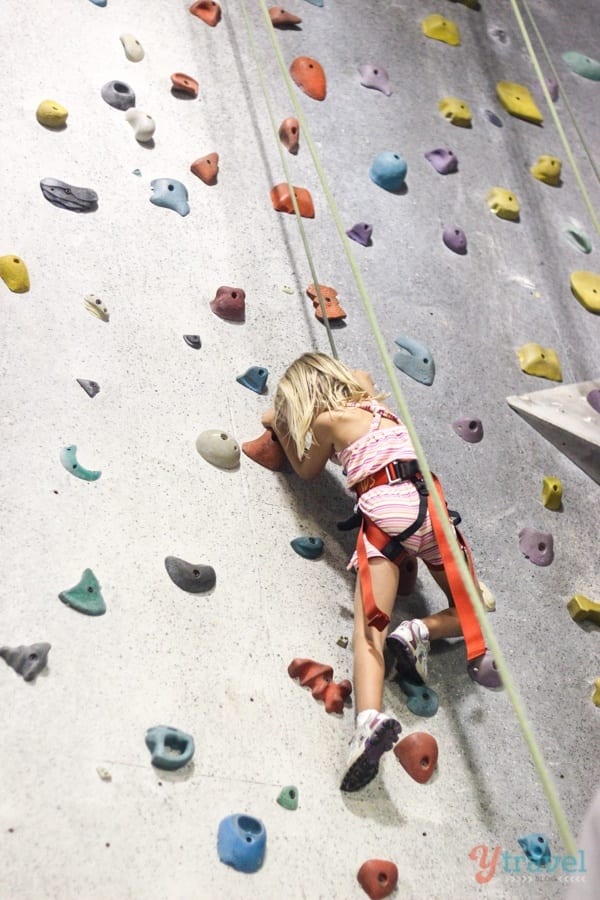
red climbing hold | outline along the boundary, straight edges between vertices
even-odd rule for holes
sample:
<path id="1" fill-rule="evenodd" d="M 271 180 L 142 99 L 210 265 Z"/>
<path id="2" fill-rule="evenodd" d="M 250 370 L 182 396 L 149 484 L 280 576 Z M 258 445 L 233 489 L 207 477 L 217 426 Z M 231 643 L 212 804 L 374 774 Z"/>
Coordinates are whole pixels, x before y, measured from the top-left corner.
<path id="1" fill-rule="evenodd" d="M 260 437 L 252 441 L 243 443 L 241 448 L 244 454 L 260 465 L 272 471 L 278 471 L 282 469 L 286 460 L 285 454 L 281 446 L 274 433 L 271 429 L 266 429 Z"/>
<path id="2" fill-rule="evenodd" d="M 218 288 L 215 298 L 210 303 L 211 310 L 219 317 L 226 320 L 236 322 L 243 322 L 245 318 L 245 293 L 242 289 L 233 287 L 222 286 Z"/>
<path id="3" fill-rule="evenodd" d="M 301 686 L 310 687 L 313 697 L 324 702 L 327 713 L 342 713 L 346 698 L 352 693 L 352 685 L 347 679 L 336 684 L 333 680 L 333 668 L 309 659 L 295 658 L 288 667 L 288 673 L 292 679 L 299 679 Z"/>
<path id="4" fill-rule="evenodd" d="M 382 900 L 394 891 L 397 885 L 398 877 L 398 871 L 397 866 L 392 862 L 387 860 L 371 859 L 363 863 L 357 874 L 357 879 L 363 889 L 372 900 Z"/>
<path id="5" fill-rule="evenodd" d="M 438 746 L 434 736 L 424 732 L 416 732 L 406 736 L 394 746 L 394 753 L 406 772 L 418 783 L 425 783 L 431 778 L 437 764 L 438 754 Z"/>
<path id="6" fill-rule="evenodd" d="M 221 7 L 213 0 L 198 0 L 189 7 L 190 13 L 199 18 L 208 25 L 212 27 L 216 26 L 220 20 L 221 16 Z"/>
<path id="7" fill-rule="evenodd" d="M 270 7 L 268 11 L 272 23 L 274 27 L 287 28 L 295 26 L 301 23 L 302 19 L 294 14 L 287 11 L 280 7 Z"/>
<path id="8" fill-rule="evenodd" d="M 212 153 L 198 159 L 192 164 L 190 168 L 193 173 L 199 177 L 202 181 L 208 185 L 212 185 L 216 183 L 219 169 L 218 165 L 220 156 L 216 153 Z"/>

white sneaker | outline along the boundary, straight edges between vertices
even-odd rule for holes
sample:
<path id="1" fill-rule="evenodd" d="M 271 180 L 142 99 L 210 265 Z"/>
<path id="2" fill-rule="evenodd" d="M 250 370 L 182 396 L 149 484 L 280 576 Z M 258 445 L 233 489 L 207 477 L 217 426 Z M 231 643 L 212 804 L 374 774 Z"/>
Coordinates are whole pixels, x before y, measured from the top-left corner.
<path id="1" fill-rule="evenodd" d="M 361 726 L 357 726 L 350 744 L 349 754 L 345 772 L 341 785 L 341 790 L 348 792 L 358 791 L 369 783 L 377 775 L 379 767 L 379 761 L 384 752 L 389 751 L 396 743 L 402 729 L 401 723 L 383 713 L 375 713 Z"/>
<path id="2" fill-rule="evenodd" d="M 386 639 L 386 645 L 393 654 L 396 660 L 397 672 L 400 676 L 414 679 L 417 675 L 417 682 L 425 682 L 427 675 L 427 663 L 430 645 L 429 632 L 425 624 L 419 618 L 402 622 Z"/>

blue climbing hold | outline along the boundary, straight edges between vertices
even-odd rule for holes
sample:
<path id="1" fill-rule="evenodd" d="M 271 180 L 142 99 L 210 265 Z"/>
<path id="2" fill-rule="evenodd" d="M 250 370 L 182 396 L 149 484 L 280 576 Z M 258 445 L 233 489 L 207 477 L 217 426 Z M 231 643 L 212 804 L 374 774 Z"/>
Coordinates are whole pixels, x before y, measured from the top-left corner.
<path id="1" fill-rule="evenodd" d="M 350 229 L 346 230 L 346 235 L 353 240 L 364 246 L 368 246 L 371 242 L 372 230 L 373 232 L 373 226 L 369 224 L 361 222 L 356 224 Z"/>
<path id="2" fill-rule="evenodd" d="M 166 770 L 176 770 L 190 762 L 194 754 L 195 747 L 193 737 L 176 728 L 160 725 L 148 729 L 145 736 L 145 742 L 152 755 L 151 762 L 155 767 Z"/>
<path id="3" fill-rule="evenodd" d="M 551 852 L 548 840 L 544 835 L 537 833 L 533 833 L 517 839 L 519 844 L 523 850 L 529 861 L 540 867 L 548 865 L 551 860 Z"/>
<path id="4" fill-rule="evenodd" d="M 261 395 L 265 390 L 269 372 L 265 367 L 252 366 L 243 374 L 236 377 L 236 381 L 247 388 Z"/>
<path id="5" fill-rule="evenodd" d="M 324 550 L 324 544 L 323 540 L 317 537 L 299 537 L 294 539 L 290 542 L 294 551 L 304 558 L 309 559 L 316 559 L 320 557 Z"/>
<path id="6" fill-rule="evenodd" d="M 389 151 L 384 151 L 374 158 L 369 171 L 369 175 L 372 181 L 384 189 L 393 192 L 398 192 L 404 184 L 407 172 L 407 164 L 403 157 L 396 153 Z"/>
<path id="7" fill-rule="evenodd" d="M 264 825 L 260 820 L 245 814 L 235 814 L 222 819 L 218 829 L 217 846 L 219 858 L 222 862 L 242 872 L 251 873 L 257 871 L 262 866 L 266 850 L 266 831 Z"/>
<path id="8" fill-rule="evenodd" d="M 435 365 L 432 355 L 426 346 L 406 335 L 401 335 L 394 340 L 397 345 L 408 352 L 395 353 L 393 361 L 396 367 L 420 383 L 430 386 L 433 382 L 435 375 Z"/>
<path id="9" fill-rule="evenodd" d="M 93 4 L 99 7 L 106 7 L 107 5 L 107 0 L 90 0 Z"/>
<path id="10" fill-rule="evenodd" d="M 324 7 L 324 0 L 307 0 L 307 2 L 311 3 L 311 4 L 321 8 Z"/>
<path id="11" fill-rule="evenodd" d="M 436 714 L 439 706 L 439 701 L 437 693 L 431 688 L 423 682 L 417 683 L 408 679 L 398 676 L 396 680 L 407 698 L 407 707 L 413 714 L 423 717 L 431 717 Z"/>
<path id="12" fill-rule="evenodd" d="M 157 206 L 172 209 L 182 216 L 186 216 L 190 211 L 188 200 L 188 193 L 186 187 L 181 182 L 174 179 L 164 178 L 160 178 L 152 181 L 151 186 L 153 193 L 149 201 Z"/>

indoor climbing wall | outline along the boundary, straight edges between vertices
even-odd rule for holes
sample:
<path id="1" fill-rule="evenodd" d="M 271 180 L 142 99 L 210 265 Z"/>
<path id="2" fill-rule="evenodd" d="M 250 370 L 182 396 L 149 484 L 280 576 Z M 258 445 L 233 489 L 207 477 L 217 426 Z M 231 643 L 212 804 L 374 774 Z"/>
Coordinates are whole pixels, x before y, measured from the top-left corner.
<path id="1" fill-rule="evenodd" d="M 267 17 L 264 3 L 56 0 L 44 9 L 10 0 L 2 6 L 6 81 L 0 131 L 6 171 L 0 253 L 2 335 L 2 590 L 0 695 L 6 715 L 2 773 L 3 898 L 253 897 L 356 898 L 395 886 L 404 897 L 563 897 L 568 879 L 582 878 L 580 854 L 573 865 L 507 693 L 487 691 L 467 676 L 463 643 L 450 641 L 432 653 L 427 697 L 388 681 L 384 704 L 403 722 L 403 736 L 425 731 L 415 765 L 409 753 L 386 754 L 378 779 L 357 795 L 339 792 L 340 775 L 352 729 L 352 575 L 344 569 L 355 538 L 335 528 L 353 506 L 335 467 L 310 484 L 256 462 L 261 419 L 285 366 L 308 348 L 332 352 L 323 317 L 328 315 L 336 354 L 392 389 L 361 295 L 368 298 L 431 467 L 442 477 L 450 506 L 459 510 L 488 594 L 489 618 L 574 836 L 598 780 L 598 554 L 599 339 L 598 172 L 600 67 L 593 0 L 571 3 L 294 1 Z M 442 607 L 443 598 L 423 568 L 398 604 L 397 621 Z M 305 233 L 299 232 L 286 166 Z M 541 88 L 531 52 L 539 59 L 546 89 Z"/>

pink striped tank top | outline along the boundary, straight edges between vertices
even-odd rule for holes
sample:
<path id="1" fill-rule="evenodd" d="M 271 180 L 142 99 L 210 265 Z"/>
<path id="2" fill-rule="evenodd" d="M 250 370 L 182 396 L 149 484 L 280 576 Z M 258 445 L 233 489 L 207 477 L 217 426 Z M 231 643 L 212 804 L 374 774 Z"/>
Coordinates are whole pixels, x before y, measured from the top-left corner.
<path id="1" fill-rule="evenodd" d="M 388 463 L 396 459 L 405 460 L 417 458 L 405 425 L 395 414 L 373 401 L 368 402 L 349 402 L 347 406 L 353 406 L 372 412 L 373 418 L 369 430 L 362 436 L 345 447 L 337 454 L 337 458 L 342 465 L 347 478 L 348 487 L 351 487 L 366 477 L 378 471 Z M 397 423 L 396 427 L 380 429 L 381 418 L 388 418 Z"/>

